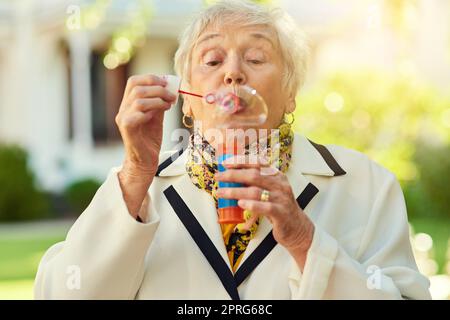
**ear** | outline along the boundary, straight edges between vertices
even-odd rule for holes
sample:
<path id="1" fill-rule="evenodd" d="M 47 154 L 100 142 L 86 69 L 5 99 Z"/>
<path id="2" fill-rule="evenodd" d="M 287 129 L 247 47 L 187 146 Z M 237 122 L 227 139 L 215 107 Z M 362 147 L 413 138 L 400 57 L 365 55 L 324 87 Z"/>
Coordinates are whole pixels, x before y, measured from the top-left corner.
<path id="1" fill-rule="evenodd" d="M 188 95 L 182 95 L 183 100 L 182 111 L 184 115 L 188 116 L 192 116 L 193 114 L 192 105 L 190 99 L 192 98 Z M 189 92 L 191 90 L 190 88 L 190 84 L 187 80 L 185 83 L 184 81 L 182 85 L 184 90 Z"/>
<path id="2" fill-rule="evenodd" d="M 290 98 L 288 101 L 285 111 L 285 113 L 290 113 L 294 112 L 294 111 L 296 107 L 295 98 Z"/>
<path id="3" fill-rule="evenodd" d="M 184 114 L 188 116 L 192 116 L 193 112 L 192 113 L 192 108 L 188 97 L 184 96 L 182 108 L 183 115 Z"/>

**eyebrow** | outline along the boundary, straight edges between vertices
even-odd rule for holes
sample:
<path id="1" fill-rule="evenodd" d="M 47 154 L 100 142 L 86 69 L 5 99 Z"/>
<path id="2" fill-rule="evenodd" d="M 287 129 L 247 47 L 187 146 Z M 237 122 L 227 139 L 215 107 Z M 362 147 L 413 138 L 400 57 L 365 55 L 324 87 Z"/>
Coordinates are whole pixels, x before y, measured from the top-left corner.
<path id="1" fill-rule="evenodd" d="M 271 44 L 274 49 L 275 47 L 275 45 L 271 38 L 267 34 L 258 32 L 254 32 L 250 34 L 251 37 L 257 39 L 261 39 L 265 40 Z M 200 43 L 202 43 L 218 37 L 222 37 L 224 36 L 218 33 L 209 33 L 199 38 L 199 39 L 196 44 L 197 47 Z"/>
<path id="2" fill-rule="evenodd" d="M 264 33 L 254 32 L 256 33 L 251 33 L 250 36 L 257 39 L 262 39 L 267 41 L 271 44 L 274 49 L 275 47 L 275 45 L 271 38 L 266 34 Z"/>
<path id="3" fill-rule="evenodd" d="M 207 34 L 199 38 L 196 44 L 197 47 L 200 43 L 205 42 L 214 38 L 219 37 L 224 37 L 221 34 L 217 33 L 209 33 L 211 34 Z"/>

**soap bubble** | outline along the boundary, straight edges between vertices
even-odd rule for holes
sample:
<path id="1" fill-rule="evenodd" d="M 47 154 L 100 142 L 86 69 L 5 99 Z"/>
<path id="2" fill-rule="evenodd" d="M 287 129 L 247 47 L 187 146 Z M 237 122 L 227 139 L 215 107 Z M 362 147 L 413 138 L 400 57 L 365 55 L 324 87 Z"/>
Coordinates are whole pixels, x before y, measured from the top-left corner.
<path id="1" fill-rule="evenodd" d="M 268 110 L 264 99 L 258 94 L 256 90 L 248 86 L 239 86 L 241 85 L 219 89 L 219 90 L 204 95 L 204 100 L 207 106 L 214 106 L 211 111 L 216 123 L 219 128 L 232 128 L 255 127 L 262 125 L 267 119 Z"/>

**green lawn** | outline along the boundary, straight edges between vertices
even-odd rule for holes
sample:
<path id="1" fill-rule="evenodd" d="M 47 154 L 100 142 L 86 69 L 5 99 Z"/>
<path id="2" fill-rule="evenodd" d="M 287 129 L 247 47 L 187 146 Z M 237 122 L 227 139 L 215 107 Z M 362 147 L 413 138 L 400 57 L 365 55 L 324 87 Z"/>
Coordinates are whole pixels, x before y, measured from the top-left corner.
<path id="1" fill-rule="evenodd" d="M 36 273 L 38 264 L 43 254 L 51 245 L 64 239 L 63 235 L 56 237 L 29 239 L 14 239 L 10 240 L 6 239 L 0 240 L 0 281 L 11 280 L 33 279 Z"/>
<path id="2" fill-rule="evenodd" d="M 33 280 L 37 270 L 38 264 L 43 254 L 51 245 L 64 239 L 65 235 L 70 224 L 61 227 L 46 229 L 38 225 L 35 227 L 29 226 L 24 230 L 20 230 L 16 231 L 13 229 L 3 232 L 0 228 L 0 299 L 33 299 Z M 416 233 L 423 232 L 430 234 L 434 242 L 434 256 L 439 265 L 440 273 L 444 272 L 444 268 L 446 260 L 447 243 L 449 238 L 450 220 L 445 221 L 420 218 L 412 220 L 411 222 Z"/>
<path id="3" fill-rule="evenodd" d="M 5 299 L 33 299 L 33 283 L 40 259 L 48 248 L 52 245 L 60 241 L 64 240 L 66 234 L 73 221 L 61 221 L 63 222 L 10 224 L 0 224 L 0 300 Z"/>
<path id="4" fill-rule="evenodd" d="M 44 253 L 51 245 L 64 239 L 64 235 L 62 234 L 58 237 L 53 236 L 45 238 L 13 239 L 0 239 L 0 299 L 33 299 L 33 283 L 39 262 Z"/>
<path id="5" fill-rule="evenodd" d="M 33 285 L 34 279 L 26 279 L 24 280 L 0 281 L 0 300 L 29 300 L 33 299 Z"/>

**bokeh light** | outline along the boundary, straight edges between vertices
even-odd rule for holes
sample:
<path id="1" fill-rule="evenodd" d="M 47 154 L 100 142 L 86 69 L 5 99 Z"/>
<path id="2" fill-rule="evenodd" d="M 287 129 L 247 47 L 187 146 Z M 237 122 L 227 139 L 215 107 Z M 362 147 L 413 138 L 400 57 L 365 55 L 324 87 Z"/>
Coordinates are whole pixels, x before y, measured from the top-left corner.
<path id="1" fill-rule="evenodd" d="M 324 103 L 325 107 L 331 112 L 335 113 L 340 111 L 343 109 L 344 105 L 344 100 L 342 96 L 338 93 L 336 92 L 332 92 L 328 94 L 327 94 L 325 98 Z"/>

